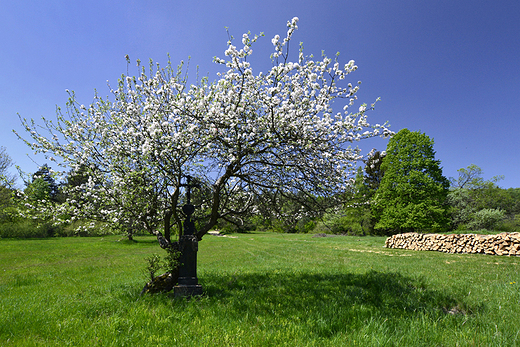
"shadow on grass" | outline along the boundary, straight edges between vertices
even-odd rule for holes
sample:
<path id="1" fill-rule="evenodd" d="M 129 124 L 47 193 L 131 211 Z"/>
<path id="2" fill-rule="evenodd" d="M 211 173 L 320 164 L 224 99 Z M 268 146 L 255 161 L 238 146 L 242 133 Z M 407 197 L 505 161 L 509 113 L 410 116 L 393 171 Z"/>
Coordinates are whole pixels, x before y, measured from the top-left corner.
<path id="1" fill-rule="evenodd" d="M 154 239 L 146 239 L 142 238 L 129 240 L 128 238 L 122 238 L 111 242 L 117 242 L 124 245 L 154 245 L 152 244 L 158 245 L 158 243 L 157 239 L 153 238 Z"/>
<path id="2" fill-rule="evenodd" d="M 237 314 L 237 319 L 245 315 L 257 317 L 274 315 L 280 318 L 313 322 L 312 325 L 322 322 L 326 335 L 345 328 L 345 324 L 355 324 L 372 319 L 395 322 L 406 317 L 412 318 L 421 315 L 433 320 L 453 314 L 455 307 L 457 314 L 461 317 L 472 313 L 479 308 L 471 308 L 465 304 L 462 297 L 458 298 L 446 293 L 428 289 L 422 281 L 404 276 L 398 273 L 386 273 L 371 271 L 363 274 L 312 274 L 304 273 L 244 274 L 222 276 L 214 275 L 204 275 L 203 284 L 207 298 L 211 301 L 215 300 L 222 304 L 230 306 L 229 314 Z"/>
<path id="3" fill-rule="evenodd" d="M 129 284 L 113 289 L 117 292 L 124 288 L 124 300 L 135 305 L 137 299 L 149 308 L 154 307 L 172 311 L 184 320 L 206 321 L 210 324 L 217 324 L 221 330 L 239 325 L 245 329 L 258 329 L 266 331 L 277 331 L 281 329 L 304 335 L 326 338 L 362 329 L 379 330 L 383 335 L 406 331 L 424 331 L 423 338 L 430 332 L 464 325 L 470 319 L 486 309 L 483 305 L 468 305 L 464 295 L 430 288 L 422 278 L 409 277 L 396 272 L 378 272 L 373 270 L 360 274 L 348 273 L 336 274 L 281 271 L 270 273 L 205 273 L 199 277 L 205 294 L 198 300 L 172 299 L 173 292 L 141 297 L 137 288 Z"/>

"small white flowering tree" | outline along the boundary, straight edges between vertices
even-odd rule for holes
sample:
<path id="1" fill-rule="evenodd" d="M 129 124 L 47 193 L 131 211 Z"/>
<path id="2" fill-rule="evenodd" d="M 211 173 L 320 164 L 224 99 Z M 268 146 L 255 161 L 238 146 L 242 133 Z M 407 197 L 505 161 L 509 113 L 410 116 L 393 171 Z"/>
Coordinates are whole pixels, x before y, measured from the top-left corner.
<path id="1" fill-rule="evenodd" d="M 90 106 L 79 105 L 71 91 L 66 113 L 58 110 L 56 121 L 43 119 L 45 125 L 39 126 L 33 121 L 21 120 L 33 141 L 26 141 L 34 151 L 53 155 L 65 167 L 88 172 L 88 182 L 74 188 L 82 193 L 82 199 L 75 199 L 76 194 L 69 194 L 66 203 L 52 207 L 59 210 L 53 215 L 101 220 L 122 225 L 138 225 L 158 237 L 162 247 L 170 245 L 170 229 L 175 226 L 181 234 L 182 211 L 179 207 L 183 203 L 182 184 L 188 175 L 198 179 L 204 189 L 201 211 L 207 212 L 195 236 L 200 240 L 221 218 L 230 220 L 252 210 L 256 195 L 275 190 L 287 196 L 301 196 L 301 192 L 317 201 L 324 197 L 337 196 L 350 184 L 356 163 L 362 158 L 360 150 L 350 146 L 353 142 L 379 135 L 386 136 L 390 134 L 384 125 L 370 125 L 367 121 L 365 103 L 351 113 L 359 86 L 344 82 L 347 75 L 357 69 L 353 60 L 341 67 L 339 61 L 324 57 L 317 61 L 305 56 L 301 45 L 297 62 L 290 61 L 288 45 L 297 27 L 298 17 L 288 22 L 288 34 L 282 41 L 277 34 L 273 39 L 272 68 L 265 73 L 255 73 L 248 60 L 258 36 L 243 35 L 241 48 L 235 47 L 229 40 L 225 59 L 213 58 L 223 69 L 214 82 L 206 79 L 189 86 L 182 62 L 176 69 L 169 63 L 164 69 L 151 63 L 148 71 L 138 62 L 141 74 L 136 77 L 123 75 L 116 89 L 111 90 L 113 97 L 104 99 L 96 95 Z M 343 102 L 341 111 L 334 113 L 332 102 L 337 99 Z"/>

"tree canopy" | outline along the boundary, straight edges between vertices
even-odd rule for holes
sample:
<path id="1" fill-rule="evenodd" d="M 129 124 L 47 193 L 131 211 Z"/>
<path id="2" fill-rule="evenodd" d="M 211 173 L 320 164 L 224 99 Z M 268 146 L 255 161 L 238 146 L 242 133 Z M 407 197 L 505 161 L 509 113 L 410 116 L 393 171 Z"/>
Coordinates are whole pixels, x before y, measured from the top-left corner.
<path id="1" fill-rule="evenodd" d="M 43 119 L 45 132 L 32 120 L 20 119 L 33 140 L 25 140 L 34 151 L 43 153 L 61 165 L 88 176 L 88 181 L 68 189 L 81 190 L 88 199 L 83 199 L 79 209 L 74 194 L 65 194 L 67 201 L 58 206 L 62 215 L 90 218 L 131 225 L 137 224 L 155 235 L 162 236 L 157 229 L 162 228 L 169 243 L 170 228 L 176 226 L 179 233 L 183 211 L 178 208 L 184 199 L 182 192 L 183 179 L 188 176 L 196 178 L 202 188 L 200 208 L 204 215 L 199 222 L 198 240 L 221 219 L 233 220 L 254 208 L 256 196 L 275 191 L 280 195 L 290 197 L 305 195 L 307 201 L 323 202 L 325 197 L 337 196 L 347 188 L 357 161 L 363 158 L 360 149 L 352 146 L 354 142 L 376 136 L 387 136 L 391 133 L 384 124 L 369 124 L 366 112 L 375 106 L 363 104 L 352 111 L 359 85 L 345 82 L 346 77 L 358 68 L 352 60 L 343 65 L 337 60 L 323 56 L 320 61 L 304 55 L 302 45 L 294 62 L 289 59 L 289 44 L 297 27 L 298 18 L 293 18 L 287 25 L 287 36 L 282 39 L 277 34 L 271 41 L 275 50 L 271 55 L 272 69 L 256 73 L 248 60 L 259 37 L 243 34 L 240 47 L 235 46 L 230 38 L 224 58 L 213 59 L 223 68 L 214 82 L 205 77 L 195 84 L 189 84 L 185 65 L 160 67 L 152 62 L 146 69 L 138 59 L 139 76 L 122 75 L 116 88 L 111 89 L 111 98 L 103 98 L 96 94 L 92 103 L 88 106 L 78 103 L 72 91 L 65 111 L 59 109 L 55 120 Z M 333 100 L 342 101 L 341 112 L 333 112 Z"/>
<path id="2" fill-rule="evenodd" d="M 386 155 L 386 152 L 376 151 L 370 156 L 365 160 L 365 166 L 364 170 L 365 172 L 364 179 L 364 183 L 369 192 L 369 197 L 371 197 L 379 187 L 381 183 L 384 173 L 381 167 L 383 160 Z"/>
<path id="3" fill-rule="evenodd" d="M 470 230 L 492 229 L 508 215 L 514 218 L 516 204 L 512 194 L 513 190 L 509 191 L 499 188 L 497 182 L 504 176 L 496 176 L 489 180 L 484 180 L 482 169 L 475 164 L 471 164 L 466 168 L 462 168 L 458 170 L 459 177 L 450 179 L 451 187 L 448 197 L 448 201 L 452 207 L 451 214 L 452 222 L 454 227 L 472 229 Z"/>
<path id="4" fill-rule="evenodd" d="M 8 172 L 9 168 L 13 166 L 13 162 L 11 158 L 7 152 L 5 147 L 0 146 L 0 186 L 5 187 L 12 187 L 16 180 L 15 176 Z"/>
<path id="5" fill-rule="evenodd" d="M 378 221 L 374 228 L 391 233 L 409 231 L 436 230 L 445 228 L 448 222 L 446 206 L 446 198 L 448 193 L 449 181 L 443 176 L 439 161 L 435 159 L 435 152 L 433 148 L 434 141 L 424 134 L 419 132 L 412 132 L 407 129 L 403 129 L 390 139 L 387 148 L 386 155 L 383 160 L 381 169 L 385 172 L 379 187 L 376 192 L 372 206 L 375 217 Z"/>
<path id="6" fill-rule="evenodd" d="M 58 185 L 53 177 L 51 168 L 47 164 L 43 164 L 32 176 L 32 182 L 28 185 L 35 185 L 40 187 L 40 189 L 36 189 L 37 191 L 42 189 L 46 191 L 46 198 L 51 200 L 56 201 L 58 197 L 59 189 Z"/>

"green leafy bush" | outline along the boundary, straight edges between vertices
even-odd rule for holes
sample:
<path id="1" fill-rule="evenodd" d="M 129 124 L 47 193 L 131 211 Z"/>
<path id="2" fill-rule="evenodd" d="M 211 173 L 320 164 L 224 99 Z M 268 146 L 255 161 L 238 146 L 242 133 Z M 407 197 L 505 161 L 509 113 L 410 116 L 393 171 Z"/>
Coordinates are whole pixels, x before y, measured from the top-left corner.
<path id="1" fill-rule="evenodd" d="M 520 214 L 518 214 L 510 218 L 506 218 L 501 221 L 497 226 L 497 229 L 506 232 L 520 232 Z"/>
<path id="2" fill-rule="evenodd" d="M 155 274 L 159 271 L 162 266 L 161 265 L 161 257 L 157 254 L 153 254 L 149 257 L 145 258 L 146 263 L 147 261 L 146 272 L 147 276 L 149 276 L 150 280 L 151 281 L 152 281 L 156 278 Z"/>
<path id="3" fill-rule="evenodd" d="M 358 220 L 349 215 L 341 214 L 328 213 L 323 216 L 322 220 L 317 223 L 313 231 L 316 233 L 336 234 L 359 235 L 365 234 L 362 227 Z"/>
<path id="4" fill-rule="evenodd" d="M 498 223 L 504 219 L 505 213 L 504 211 L 497 209 L 483 209 L 478 211 L 473 214 L 471 222 L 468 223 L 468 227 L 472 230 L 489 229 L 494 229 L 498 224 Z"/>
<path id="5" fill-rule="evenodd" d="M 59 228 L 52 225 L 53 224 L 47 223 L 39 224 L 30 220 L 22 220 L 14 222 L 8 222 L 0 224 L 0 238 L 41 238 L 52 237 L 56 233 Z"/>

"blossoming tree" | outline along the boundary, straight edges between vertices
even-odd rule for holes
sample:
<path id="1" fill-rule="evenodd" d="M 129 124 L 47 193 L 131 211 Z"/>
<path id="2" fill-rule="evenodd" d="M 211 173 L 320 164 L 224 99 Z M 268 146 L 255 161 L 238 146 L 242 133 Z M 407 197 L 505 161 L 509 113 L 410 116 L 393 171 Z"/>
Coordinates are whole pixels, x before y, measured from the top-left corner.
<path id="1" fill-rule="evenodd" d="M 86 218 L 124 225 L 138 225 L 158 237 L 162 247 L 169 247 L 172 227 L 181 233 L 182 211 L 179 207 L 185 199 L 182 186 L 185 176 L 195 177 L 203 188 L 200 204 L 203 213 L 196 236 L 199 241 L 221 218 L 231 220 L 254 208 L 255 196 L 274 190 L 289 197 L 303 194 L 314 199 L 339 195 L 350 183 L 356 164 L 362 157 L 360 150 L 352 146 L 353 142 L 379 135 L 386 136 L 390 134 L 385 125 L 369 125 L 365 112 L 374 106 L 362 105 L 352 112 L 358 86 L 343 81 L 357 67 L 353 60 L 342 66 L 339 62 L 324 56 L 320 61 L 304 55 L 301 45 L 296 62 L 290 61 L 288 45 L 297 27 L 298 17 L 287 22 L 288 32 L 283 40 L 277 34 L 273 39 L 272 68 L 265 73 L 255 73 L 248 60 L 258 36 L 242 35 L 242 47 L 236 47 L 230 39 L 224 58 L 213 58 L 224 69 L 213 82 L 206 78 L 189 86 L 184 65 L 161 67 L 150 62 L 149 70 L 138 63 L 140 75 L 135 77 L 123 75 L 110 98 L 102 98 L 97 95 L 89 106 L 80 105 L 71 91 L 66 112 L 58 111 L 56 120 L 43 119 L 43 126 L 22 118 L 22 122 L 32 139 L 25 142 L 36 152 L 44 153 L 61 165 L 88 173 L 88 182 L 71 188 L 81 192 L 82 198 L 77 200 L 77 194 L 69 194 L 66 203 L 54 206 L 54 218 Z M 333 113 L 333 100 L 342 100 L 340 112 Z"/>

